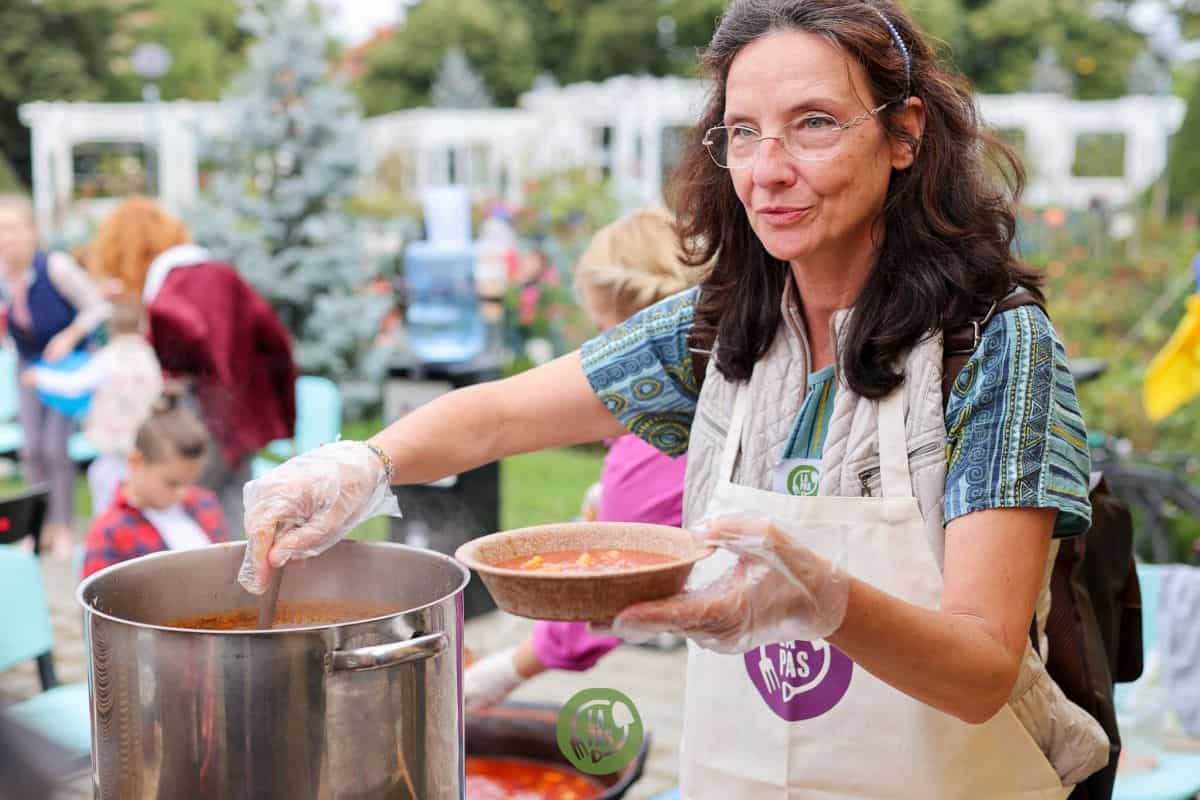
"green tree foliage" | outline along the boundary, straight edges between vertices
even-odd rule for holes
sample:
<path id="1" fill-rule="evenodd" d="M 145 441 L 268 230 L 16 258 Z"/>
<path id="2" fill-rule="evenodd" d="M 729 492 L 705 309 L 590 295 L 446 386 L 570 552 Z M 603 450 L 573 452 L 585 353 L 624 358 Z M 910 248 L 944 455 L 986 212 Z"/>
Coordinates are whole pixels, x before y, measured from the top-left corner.
<path id="1" fill-rule="evenodd" d="M 310 16 L 283 5 L 269 4 L 246 16 L 244 22 L 257 40 L 250 54 L 249 65 L 222 100 L 229 135 L 211 145 L 212 187 L 202 206 L 191 215 L 195 238 L 237 267 L 269 301 L 296 338 L 296 358 L 301 371 L 336 377 L 379 377 L 387 354 L 371 347 L 387 303 L 359 292 L 379 271 L 364 251 L 361 227 L 350 212 L 348 202 L 357 189 L 359 177 L 359 116 L 353 96 L 330 77 L 326 36 Z"/>
<path id="2" fill-rule="evenodd" d="M 529 14 L 522 6 L 511 0 L 426 0 L 409 11 L 404 25 L 394 36 L 372 50 L 367 56 L 368 74 L 357 87 L 367 115 L 373 115 L 396 109 L 427 104 L 432 84 L 448 50 L 455 46 L 463 52 L 472 68 L 482 76 L 489 91 L 500 105 L 513 105 L 519 94 L 529 88 L 537 74 L 538 66 Z"/>
<path id="3" fill-rule="evenodd" d="M 113 41 L 120 25 L 117 6 L 106 0 L 5 0 L 0 5 L 0 152 L 9 162 L 21 181 L 28 183 L 30 177 L 29 154 L 29 132 L 19 120 L 18 109 L 22 103 L 38 100 L 97 100 L 106 98 L 114 80 L 113 63 L 116 48 Z"/>
<path id="4" fill-rule="evenodd" d="M 950 60 L 983 92 L 1016 93 L 1028 90 L 1039 52 L 1044 45 L 1054 49 L 1060 62 L 1074 78 L 1077 96 L 1085 100 L 1123 95 L 1131 66 L 1144 45 L 1143 38 L 1118 19 L 1105 16 L 1098 0 L 913 0 L 908 4 L 919 23 L 947 47 Z"/>
<path id="5" fill-rule="evenodd" d="M 598 81 L 617 74 L 644 73 L 658 75 L 678 74 L 689 75 L 695 72 L 698 50 L 708 42 L 725 5 L 724 0 L 674 0 L 664 3 L 641 0 L 610 0 L 610 2 L 592 4 L 583 17 L 569 78 Z"/>
<path id="6" fill-rule="evenodd" d="M 434 74 L 450 47 L 460 47 L 500 105 L 511 104 L 539 73 L 549 73 L 562 83 L 584 80 L 602 80 L 617 74 L 694 75 L 698 51 L 708 42 L 727 0 L 427 0 L 420 0 L 397 35 L 368 54 L 368 73 L 357 88 L 369 114 L 426 104 Z M 1087 99 L 1122 95 L 1133 61 L 1144 48 L 1143 38 L 1126 24 L 1120 12 L 1130 0 L 908 0 L 907 4 L 922 27 L 936 39 L 945 56 L 983 92 L 1011 92 L 1028 90 L 1039 51 L 1050 46 L 1073 79 L 1076 96 Z"/>
<path id="7" fill-rule="evenodd" d="M 1168 164 L 1168 189 L 1171 205 L 1177 209 L 1181 208 L 1200 209 L 1200 81 L 1195 81 L 1188 100 L 1187 112 L 1180 129 L 1174 136 Z"/>
<path id="8" fill-rule="evenodd" d="M 159 82 L 163 99 L 217 99 L 244 65 L 244 53 L 249 37 L 238 24 L 239 6 L 237 0 L 190 0 L 186 4 L 173 0 L 153 0 L 148 14 L 143 17 L 148 22 L 136 32 L 138 41 L 154 41 L 166 47 L 172 56 L 172 66 Z"/>
<path id="9" fill-rule="evenodd" d="M 139 99 L 142 81 L 133 71 L 127 56 L 138 43 L 154 40 L 170 49 L 174 63 L 160 83 L 164 98 L 212 99 L 217 97 L 242 63 L 241 54 L 247 37 L 237 29 L 238 0 L 191 0 L 183 4 L 174 0 L 3 0 L 0 4 L 0 151 L 22 182 L 29 183 L 29 131 L 19 122 L 18 107 L 23 103 L 39 100 L 127 101 Z"/>

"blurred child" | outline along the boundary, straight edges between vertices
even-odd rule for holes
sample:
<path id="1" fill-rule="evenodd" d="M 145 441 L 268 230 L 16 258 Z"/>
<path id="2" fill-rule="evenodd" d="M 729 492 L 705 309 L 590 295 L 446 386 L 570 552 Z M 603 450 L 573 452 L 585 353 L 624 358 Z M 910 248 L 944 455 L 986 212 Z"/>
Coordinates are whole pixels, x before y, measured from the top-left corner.
<path id="1" fill-rule="evenodd" d="M 575 268 L 575 295 L 599 329 L 608 330 L 639 310 L 687 288 L 697 276 L 679 259 L 679 245 L 670 214 L 662 209 L 643 209 L 598 231 Z M 670 458 L 631 433 L 612 441 L 604 461 L 599 492 L 589 491 L 582 516 L 600 521 L 617 521 L 680 525 L 686 457 Z M 497 703 L 527 679 L 548 669 L 587 670 L 620 643 L 620 639 L 589 635 L 586 623 L 544 622 L 537 622 L 530 638 L 516 646 L 490 656 L 469 667 L 464 677 L 464 700 L 467 711 L 476 711 Z"/>
<path id="2" fill-rule="evenodd" d="M 144 336 L 144 319 L 141 306 L 134 302 L 119 302 L 114 304 L 109 323 L 109 340 L 82 369 L 70 372 L 34 367 L 22 374 L 22 382 L 39 390 L 64 395 L 78 395 L 91 391 L 92 396 L 82 432 L 99 454 L 88 469 L 93 518 L 109 507 L 119 483 L 124 478 L 138 429 L 163 391 L 162 373 L 153 349 Z"/>
<path id="3" fill-rule="evenodd" d="M 108 316 L 109 308 L 86 271 L 66 252 L 40 250 L 32 205 L 24 196 L 0 194 L 0 301 L 4 309 L 8 335 L 15 341 L 21 370 L 39 361 L 57 362 L 86 347 L 92 333 Z M 73 552 L 74 487 L 75 467 L 68 453 L 68 441 L 75 428 L 75 419 L 47 405 L 32 387 L 23 387 L 19 394 L 19 418 L 24 437 L 21 459 L 27 483 L 49 485 L 49 504 L 41 536 L 43 547 L 56 557 L 67 558 Z"/>
<path id="4" fill-rule="evenodd" d="M 180 392 L 171 390 L 163 394 L 137 432 L 133 448 L 128 457 L 128 474 L 118 489 L 110 507 L 94 520 L 87 538 L 84 577 L 112 564 L 159 551 L 189 549 L 227 540 L 225 520 L 219 500 L 213 492 L 194 485 L 209 456 L 209 436 L 198 418 L 180 404 Z"/>

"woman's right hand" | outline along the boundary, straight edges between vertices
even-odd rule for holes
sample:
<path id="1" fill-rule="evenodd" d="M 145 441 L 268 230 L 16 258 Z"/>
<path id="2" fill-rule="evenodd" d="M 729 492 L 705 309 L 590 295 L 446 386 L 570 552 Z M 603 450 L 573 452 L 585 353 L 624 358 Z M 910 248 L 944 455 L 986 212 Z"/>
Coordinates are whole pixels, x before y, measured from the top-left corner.
<path id="1" fill-rule="evenodd" d="M 238 581 L 251 593 L 262 594 L 269 585 L 271 572 L 293 559 L 318 555 L 342 539 L 352 529 L 366 519 L 383 514 L 399 515 L 398 503 L 390 488 L 386 466 L 381 458 L 362 441 L 338 441 L 291 458 L 244 487 L 245 525 L 248 542 Z"/>

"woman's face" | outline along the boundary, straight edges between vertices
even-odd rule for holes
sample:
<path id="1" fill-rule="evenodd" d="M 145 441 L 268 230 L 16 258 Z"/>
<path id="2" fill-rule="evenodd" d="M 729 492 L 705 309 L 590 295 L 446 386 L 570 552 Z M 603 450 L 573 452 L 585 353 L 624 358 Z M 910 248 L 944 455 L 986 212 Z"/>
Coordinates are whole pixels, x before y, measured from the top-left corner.
<path id="1" fill-rule="evenodd" d="M 877 118 L 871 117 L 861 124 L 841 131 L 827 161 L 800 161 L 788 153 L 776 139 L 761 142 L 753 166 L 730 172 L 734 188 L 746 211 L 751 226 L 770 255 L 790 263 L 859 251 L 870 243 L 872 225 L 882 209 L 892 169 L 911 165 L 910 148 L 890 141 Z M 742 49 L 732 62 L 727 80 L 724 125 L 746 125 L 764 136 L 779 136 L 789 126 L 811 116 L 815 125 L 849 122 L 879 104 L 870 93 L 862 65 L 819 36 L 797 31 L 781 31 L 764 36 Z"/>
<path id="2" fill-rule="evenodd" d="M 32 221 L 24 210 L 18 208 L 0 206 L 0 270 L 11 271 L 26 269 L 33 258 L 36 248 L 36 232 Z"/>

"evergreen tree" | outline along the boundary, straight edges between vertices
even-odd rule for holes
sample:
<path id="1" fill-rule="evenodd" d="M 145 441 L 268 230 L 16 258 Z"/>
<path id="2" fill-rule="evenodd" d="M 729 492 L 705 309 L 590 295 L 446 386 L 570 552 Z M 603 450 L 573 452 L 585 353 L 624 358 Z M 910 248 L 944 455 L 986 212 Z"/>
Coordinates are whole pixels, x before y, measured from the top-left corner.
<path id="1" fill-rule="evenodd" d="M 295 337 L 297 362 L 302 372 L 324 374 L 337 379 L 378 377 L 386 364 L 386 353 L 372 347 L 387 301 L 361 291 L 379 269 L 365 255 L 361 228 L 347 208 L 359 178 L 359 113 L 352 95 L 329 77 L 326 36 L 307 11 L 287 2 L 247 10 L 242 22 L 255 39 L 246 71 L 237 78 L 222 103 L 228 126 L 226 136 L 209 144 L 208 161 L 214 168 L 210 191 L 191 217 L 197 240 L 231 263 L 269 300 Z"/>

